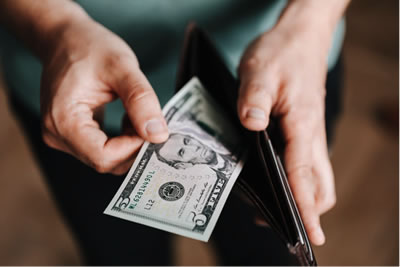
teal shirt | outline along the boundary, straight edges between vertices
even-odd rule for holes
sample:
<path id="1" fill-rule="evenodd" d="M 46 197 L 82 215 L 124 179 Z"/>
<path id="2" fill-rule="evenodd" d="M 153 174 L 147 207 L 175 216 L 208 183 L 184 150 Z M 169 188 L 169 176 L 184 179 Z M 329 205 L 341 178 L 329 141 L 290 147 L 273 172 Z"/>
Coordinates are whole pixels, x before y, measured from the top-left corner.
<path id="1" fill-rule="evenodd" d="M 244 50 L 251 41 L 274 25 L 286 4 L 286 0 L 144 0 L 79 0 L 78 2 L 87 12 L 94 19 L 114 32 L 127 42 L 137 56 L 143 71 L 155 90 L 162 106 L 173 96 L 178 60 L 182 46 L 185 27 L 190 21 L 194 21 L 208 32 L 225 58 L 227 64 L 234 75 L 242 54 Z M 1 48 L 4 74 L 8 87 L 33 112 L 39 115 L 40 109 L 39 105 L 41 64 L 24 46 L 4 31 L 0 31 Z M 110 131 L 119 131 L 121 120 L 124 110 L 120 100 L 107 105 L 105 120 L 106 129 Z M 336 63 L 342 44 L 344 33 L 344 22 L 340 21 L 336 30 L 328 60 L 329 69 Z"/>

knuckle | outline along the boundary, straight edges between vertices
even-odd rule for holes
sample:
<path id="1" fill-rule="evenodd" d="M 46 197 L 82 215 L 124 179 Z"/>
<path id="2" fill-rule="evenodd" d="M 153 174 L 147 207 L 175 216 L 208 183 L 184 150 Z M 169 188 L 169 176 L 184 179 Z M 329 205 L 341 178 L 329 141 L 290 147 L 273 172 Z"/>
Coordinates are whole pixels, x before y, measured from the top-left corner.
<path id="1" fill-rule="evenodd" d="M 302 165 L 302 166 L 297 167 L 294 172 L 295 172 L 297 176 L 303 178 L 307 178 L 311 177 L 311 172 L 312 174 L 311 167 L 306 165 Z"/>
<path id="2" fill-rule="evenodd" d="M 301 135 L 302 136 L 306 135 L 307 136 L 311 136 L 310 132 L 312 132 L 312 123 L 306 119 L 305 118 L 304 116 L 298 115 L 296 119 L 295 117 L 292 121 L 288 122 L 288 125 L 290 125 L 290 134 L 293 135 L 289 137 L 294 138 L 292 139 L 297 138 Z"/>
<path id="3" fill-rule="evenodd" d="M 239 100 L 243 105 L 248 104 L 254 103 L 258 103 L 262 105 L 267 107 L 271 106 L 274 99 L 273 98 L 272 94 L 264 84 L 260 82 L 256 81 L 251 81 L 251 82 L 244 86 L 241 90 L 242 91 Z"/>
<path id="4" fill-rule="evenodd" d="M 287 116 L 287 122 L 289 126 L 290 124 L 294 132 L 295 131 L 302 131 L 302 132 L 306 131 L 308 132 L 312 130 L 315 126 L 320 124 L 319 122 L 324 119 L 324 114 L 320 112 L 319 112 L 317 108 L 316 110 L 311 107 L 307 106 L 303 106 L 297 107 L 298 106 L 294 106 L 290 109 L 289 114 L 291 114 Z"/>
<path id="5" fill-rule="evenodd" d="M 68 119 L 70 115 L 71 117 L 71 112 L 67 112 L 62 108 L 53 108 L 45 117 L 43 123 L 44 123 L 44 127 L 50 131 L 52 133 L 58 136 L 61 136 L 70 128 L 68 124 Z"/>
<path id="6" fill-rule="evenodd" d="M 246 59 L 241 62 L 239 68 L 240 72 L 245 72 L 255 70 L 257 70 L 263 67 L 263 62 L 259 56 L 255 56 L 253 55 Z"/>
<path id="7" fill-rule="evenodd" d="M 126 99 L 126 103 L 129 105 L 133 105 L 144 99 L 154 97 L 154 92 L 145 87 L 143 84 L 138 82 L 131 85 L 132 90 L 129 93 Z"/>
<path id="8" fill-rule="evenodd" d="M 118 53 L 111 53 L 106 59 L 106 64 L 110 66 L 110 67 L 114 69 L 118 67 L 120 64 L 124 62 L 124 58 Z"/>
<path id="9" fill-rule="evenodd" d="M 43 130 L 42 133 L 42 139 L 45 144 L 50 147 L 54 149 L 58 148 L 57 147 L 57 146 L 51 137 L 51 135 L 45 130 Z"/>
<path id="10" fill-rule="evenodd" d="M 42 117 L 42 130 L 45 131 L 53 133 L 57 133 L 56 128 L 54 117 L 51 113 L 49 114 L 47 114 Z"/>
<path id="11" fill-rule="evenodd" d="M 66 140 L 66 136 L 68 135 L 68 131 L 71 131 L 71 127 L 67 121 L 68 116 L 69 112 L 61 112 L 53 109 L 46 114 L 42 117 L 41 125 L 42 135 L 42 139 L 49 147 L 62 150 L 60 147 L 62 147 L 62 143 Z"/>
<path id="12" fill-rule="evenodd" d="M 123 59 L 118 55 L 114 55 L 112 56 L 106 57 L 104 64 L 106 70 L 111 73 L 117 73 L 117 72 L 119 65 Z"/>
<path id="13" fill-rule="evenodd" d="M 303 117 L 305 120 L 305 124 L 310 127 L 312 127 L 318 125 L 320 120 L 323 119 L 323 116 L 319 114 L 319 113 L 316 109 L 314 112 L 311 110 L 307 110 L 307 111 L 302 114 L 304 114 Z"/>
<path id="14" fill-rule="evenodd" d="M 50 131 L 53 127 L 53 122 L 51 118 L 49 117 L 51 116 L 46 115 L 48 116 L 44 116 L 42 120 L 42 127 L 47 130 Z"/>
<path id="15" fill-rule="evenodd" d="M 135 56 L 131 54 L 122 53 L 118 52 L 112 52 L 106 59 L 105 64 L 107 69 L 108 69 L 113 72 L 121 72 L 125 73 L 130 71 L 134 65 L 134 67 L 139 67 L 138 61 L 137 60 Z"/>
<path id="16" fill-rule="evenodd" d="M 333 196 L 332 201 L 331 199 L 328 203 L 328 208 L 331 209 L 335 206 L 337 201 L 335 196 L 334 198 Z"/>
<path id="17" fill-rule="evenodd" d="M 264 86 L 259 82 L 253 81 L 249 83 L 246 88 L 249 93 L 254 94 L 258 96 L 266 94 L 266 90 L 265 86 Z"/>
<path id="18" fill-rule="evenodd" d="M 93 161 L 92 162 L 92 167 L 99 173 L 106 174 L 104 173 L 109 173 L 112 171 L 113 167 L 110 161 L 107 160 L 103 157 L 99 157 Z"/>
<path id="19" fill-rule="evenodd" d="M 103 167 L 105 166 L 100 165 L 96 164 L 98 165 L 94 165 L 94 168 L 98 173 L 103 174 L 107 173 L 109 171 L 105 168 Z"/>
<path id="20" fill-rule="evenodd" d="M 321 227 L 319 227 L 318 223 L 314 217 L 312 220 L 307 220 L 305 221 L 306 227 L 310 232 L 312 232 L 319 231 L 317 230 Z"/>
<path id="21" fill-rule="evenodd" d="M 124 167 L 126 166 L 122 167 L 115 168 L 110 172 L 114 175 L 122 175 L 128 171 L 129 169 L 129 167 Z"/>
<path id="22" fill-rule="evenodd" d="M 252 55 L 248 57 L 246 57 L 240 62 L 239 69 L 239 73 L 254 72 L 262 72 L 264 76 L 266 75 L 271 77 L 275 77 L 277 74 L 280 66 L 278 62 L 272 57 L 265 58 L 265 57 L 258 54 L 256 55 Z"/>
<path id="23" fill-rule="evenodd" d="M 311 118 L 315 116 L 315 111 L 312 106 L 308 105 L 295 105 L 295 103 L 292 107 L 291 112 L 295 120 L 299 118 Z"/>
<path id="24" fill-rule="evenodd" d="M 336 202 L 337 200 L 335 195 L 334 195 L 330 196 L 331 197 L 325 199 L 325 201 L 324 205 L 327 210 L 329 210 L 333 208 L 336 204 Z"/>
<path id="25" fill-rule="evenodd" d="M 113 156 L 105 150 L 101 148 L 96 148 L 98 149 L 94 149 L 90 155 L 87 155 L 88 161 L 90 166 L 98 172 L 103 174 L 106 173 L 112 173 L 116 167 L 117 167 L 119 162 L 117 159 L 113 159 Z"/>
<path id="26" fill-rule="evenodd" d="M 120 169 L 114 169 L 116 170 L 111 170 L 110 173 L 117 176 L 120 175 L 124 174 L 123 173 Z"/>
<path id="27" fill-rule="evenodd" d="M 297 179 L 310 179 L 312 176 L 312 171 L 311 166 L 307 165 L 304 164 L 304 165 L 295 166 L 294 168 L 288 170 L 288 176 Z"/>
<path id="28" fill-rule="evenodd" d="M 71 128 L 71 126 L 68 122 L 67 119 L 65 119 L 61 117 L 60 119 L 56 120 L 55 125 L 56 123 L 55 127 L 57 132 L 60 136 L 64 136 L 68 130 L 76 130 Z"/>
<path id="29" fill-rule="evenodd" d="M 324 193 L 326 194 L 322 194 L 322 195 L 317 202 L 319 207 L 319 211 L 320 209 L 321 213 L 324 213 L 329 210 L 333 208 L 336 204 L 337 198 L 336 200 L 336 196 L 333 192 L 332 194 Z"/>
<path id="30" fill-rule="evenodd" d="M 52 148 L 58 148 L 58 146 L 55 140 L 55 138 L 57 138 L 61 137 L 60 132 L 57 125 L 56 126 L 56 121 L 52 115 L 53 114 L 47 114 L 49 115 L 45 115 L 42 119 L 42 127 L 41 125 L 42 131 L 42 140 L 43 140 L 45 144 Z"/>

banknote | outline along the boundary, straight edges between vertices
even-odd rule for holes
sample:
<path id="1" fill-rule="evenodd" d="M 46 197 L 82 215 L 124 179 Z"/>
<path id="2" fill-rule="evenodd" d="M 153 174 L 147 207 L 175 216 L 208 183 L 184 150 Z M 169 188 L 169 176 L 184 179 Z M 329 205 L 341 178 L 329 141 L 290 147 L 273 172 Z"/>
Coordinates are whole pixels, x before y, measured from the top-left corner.
<path id="1" fill-rule="evenodd" d="M 167 122 L 170 135 L 168 140 L 161 144 L 144 143 L 135 161 L 118 191 L 107 207 L 104 213 L 110 215 L 173 233 L 207 242 L 215 225 L 230 192 L 243 166 L 246 155 L 246 150 L 237 127 L 232 124 L 225 112 L 208 93 L 202 85 L 198 78 L 194 77 L 164 106 L 163 112 Z"/>

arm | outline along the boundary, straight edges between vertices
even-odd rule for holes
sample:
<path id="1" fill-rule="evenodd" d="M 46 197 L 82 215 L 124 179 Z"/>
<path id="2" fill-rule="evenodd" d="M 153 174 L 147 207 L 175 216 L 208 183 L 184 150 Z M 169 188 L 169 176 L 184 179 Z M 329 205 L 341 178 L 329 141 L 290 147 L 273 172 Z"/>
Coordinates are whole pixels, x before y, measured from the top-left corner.
<path id="1" fill-rule="evenodd" d="M 48 51 L 53 50 L 57 38 L 65 27 L 74 22 L 86 23 L 90 19 L 83 9 L 78 5 L 72 1 L 68 0 L 45 0 L 37 1 L 15 0 L 4 0 L 0 2 L 0 23 L 4 24 L 8 29 L 12 32 L 27 45 L 42 59 Z"/>
<path id="2" fill-rule="evenodd" d="M 334 30 L 350 0 L 292 0 L 285 9 L 275 27 L 262 35 L 250 44 L 242 58 L 239 70 L 239 75 L 241 82 L 238 105 L 238 114 L 243 125 L 250 130 L 262 130 L 267 127 L 270 114 L 279 117 L 286 142 L 285 155 L 284 159 L 289 181 L 307 231 L 313 243 L 319 245 L 324 243 L 325 238 L 321 228 L 319 218 L 321 214 L 332 208 L 335 203 L 334 179 L 327 149 L 324 118 L 325 106 L 325 82 L 327 70 L 327 58 Z"/>
<path id="3" fill-rule="evenodd" d="M 116 174 L 122 174 L 128 170 L 144 140 L 156 143 L 165 141 L 168 136 L 168 131 L 156 94 L 140 69 L 136 56 L 127 44 L 117 36 L 90 18 L 81 7 L 69 0 L 1 0 L 0 5 L 0 22 L 4 24 L 30 47 L 40 58 L 43 64 L 43 70 L 41 84 L 41 101 L 42 133 L 44 141 L 51 147 L 71 154 L 100 172 L 110 172 Z M 123 101 L 130 123 L 121 136 L 110 138 L 101 130 L 99 121 L 95 119 L 104 105 L 119 97 Z"/>

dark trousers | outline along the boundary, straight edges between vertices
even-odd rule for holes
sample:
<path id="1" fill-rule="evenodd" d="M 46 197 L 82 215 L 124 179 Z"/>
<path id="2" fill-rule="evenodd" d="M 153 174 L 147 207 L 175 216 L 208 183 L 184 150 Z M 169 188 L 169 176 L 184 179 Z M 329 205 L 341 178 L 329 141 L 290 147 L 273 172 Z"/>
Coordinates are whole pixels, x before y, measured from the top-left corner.
<path id="1" fill-rule="evenodd" d="M 77 240 L 86 264 L 93 265 L 172 265 L 171 234 L 145 226 L 109 216 L 102 213 L 124 180 L 124 176 L 115 176 L 107 174 L 99 174 L 70 155 L 50 148 L 43 143 L 41 136 L 40 119 L 29 110 L 14 96 L 10 94 L 10 100 L 11 106 L 23 129 L 58 207 Z M 254 225 L 255 210 L 233 193 L 228 199 L 212 235 L 212 241 L 219 259 L 219 263 L 225 265 L 290 265 L 287 249 L 271 229 Z M 326 123 L 328 140 L 331 140 L 335 120 L 340 109 L 340 94 L 342 70 L 340 61 L 328 74 L 327 82 Z"/>

